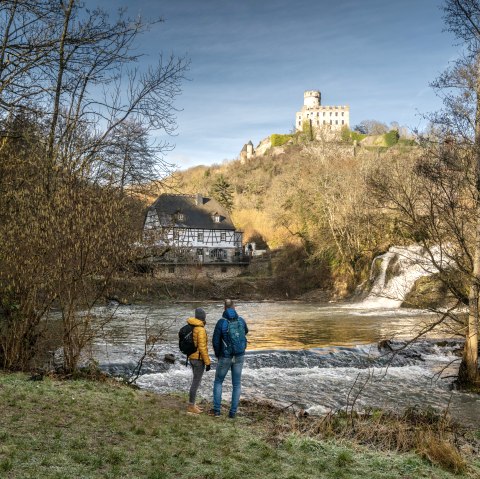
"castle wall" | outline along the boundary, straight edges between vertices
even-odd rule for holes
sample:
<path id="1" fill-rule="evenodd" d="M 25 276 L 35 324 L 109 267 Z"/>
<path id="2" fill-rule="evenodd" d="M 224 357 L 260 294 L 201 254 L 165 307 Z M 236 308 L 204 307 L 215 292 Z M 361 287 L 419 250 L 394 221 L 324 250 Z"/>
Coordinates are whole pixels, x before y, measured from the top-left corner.
<path id="1" fill-rule="evenodd" d="M 304 91 L 304 104 L 300 112 L 296 113 L 295 123 L 297 131 L 302 131 L 304 122 L 311 122 L 312 128 L 327 128 L 333 130 L 340 130 L 345 126 L 350 127 L 349 110 L 349 106 L 321 106 L 321 95 L 319 91 Z"/>
<path id="2" fill-rule="evenodd" d="M 312 127 L 316 128 L 323 127 L 329 128 L 333 130 L 339 130 L 345 126 L 350 127 L 349 110 L 349 106 L 320 106 L 317 108 L 302 108 L 302 111 L 296 113 L 296 120 L 295 122 L 297 131 L 302 130 L 304 121 L 311 121 Z"/>

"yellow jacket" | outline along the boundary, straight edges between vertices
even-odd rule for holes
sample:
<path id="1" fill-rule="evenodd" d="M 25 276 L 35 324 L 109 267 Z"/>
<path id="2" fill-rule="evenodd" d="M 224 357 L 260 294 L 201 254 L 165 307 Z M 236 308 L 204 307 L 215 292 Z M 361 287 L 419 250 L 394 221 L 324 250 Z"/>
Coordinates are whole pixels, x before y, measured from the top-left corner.
<path id="1" fill-rule="evenodd" d="M 208 341 L 207 334 L 204 325 L 203 321 L 196 318 L 190 318 L 186 321 L 192 326 L 194 326 L 193 333 L 193 338 L 194 344 L 197 348 L 197 351 L 190 355 L 188 359 L 202 359 L 205 365 L 210 365 L 211 361 L 208 352 L 208 346 L 207 348 Z"/>

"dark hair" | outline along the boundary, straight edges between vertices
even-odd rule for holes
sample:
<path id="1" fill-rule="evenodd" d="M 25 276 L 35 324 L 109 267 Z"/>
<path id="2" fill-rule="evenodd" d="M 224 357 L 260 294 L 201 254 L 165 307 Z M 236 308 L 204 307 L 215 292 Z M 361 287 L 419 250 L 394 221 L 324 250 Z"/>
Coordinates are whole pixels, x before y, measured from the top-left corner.
<path id="1" fill-rule="evenodd" d="M 234 308 L 234 305 L 233 300 L 229 299 L 225 299 L 224 304 L 225 309 L 230 308 Z"/>

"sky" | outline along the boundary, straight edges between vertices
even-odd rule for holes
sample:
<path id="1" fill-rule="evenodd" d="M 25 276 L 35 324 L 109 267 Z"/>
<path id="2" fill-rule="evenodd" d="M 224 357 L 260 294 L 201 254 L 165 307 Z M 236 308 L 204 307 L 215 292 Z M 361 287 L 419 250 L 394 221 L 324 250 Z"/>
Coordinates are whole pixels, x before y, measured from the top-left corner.
<path id="1" fill-rule="evenodd" d="M 169 140 L 177 145 L 166 159 L 182 169 L 201 164 L 208 165 L 236 158 L 244 144 L 251 140 L 254 144 L 273 133 L 289 133 L 294 126 L 295 114 L 303 106 L 303 91 L 320 89 L 323 105 L 350 105 L 350 127 L 366 119 L 374 119 L 387 123 L 395 121 L 412 129 L 427 125 L 421 115 L 441 108 L 441 102 L 428 85 L 458 55 L 459 47 L 450 33 L 444 31 L 440 0 L 171 0 L 86 0 L 88 6 L 100 6 L 113 14 L 123 5 L 132 17 L 140 13 L 146 20 L 161 17 L 165 20 L 138 39 L 138 50 L 145 53 L 141 61 L 154 64 L 159 53 L 188 57 L 191 62 L 182 94 L 176 101 L 178 126 L 175 136 Z"/>

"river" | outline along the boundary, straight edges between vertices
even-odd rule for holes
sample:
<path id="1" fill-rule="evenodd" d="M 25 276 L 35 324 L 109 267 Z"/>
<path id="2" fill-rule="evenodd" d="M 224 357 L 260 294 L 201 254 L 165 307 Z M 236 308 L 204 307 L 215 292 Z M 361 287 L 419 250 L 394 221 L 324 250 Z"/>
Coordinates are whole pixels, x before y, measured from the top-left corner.
<path id="1" fill-rule="evenodd" d="M 440 410 L 449 407 L 452 415 L 463 422 L 480 424 L 480 396 L 451 390 L 452 377 L 458 368 L 458 353 L 461 343 L 440 331 L 407 347 L 407 341 L 436 318 L 433 314 L 417 310 L 370 308 L 357 304 L 320 304 L 300 302 L 238 302 L 236 310 L 248 323 L 250 331 L 242 384 L 242 397 L 273 400 L 283 404 L 292 404 L 314 414 L 320 414 L 352 404 L 352 398 L 356 398 L 354 407 L 359 410 L 369 407 L 380 407 L 398 410 L 410 406 L 432 406 Z M 130 370 L 142 354 L 146 336 L 164 330 L 164 340 L 153 349 L 155 354 L 147 358 L 137 383 L 141 387 L 160 392 L 187 392 L 191 379 L 191 370 L 185 366 L 184 357 L 178 350 L 178 331 L 195 307 L 202 306 L 207 312 L 207 330 L 210 339 L 216 322 L 222 313 L 222 305 L 218 303 L 179 303 L 136 306 L 113 306 L 97 311 L 98 315 L 114 314 L 114 320 L 105 327 L 103 338 L 97 340 L 94 353 L 103 368 L 114 374 L 124 374 Z M 199 393 L 202 398 L 211 399 L 214 371 L 205 374 Z M 379 349 L 378 341 L 391 339 L 390 347 L 400 350 L 392 356 L 388 348 Z M 163 360 L 167 353 L 176 355 L 177 360 L 173 365 Z M 224 398 L 228 398 L 231 388 L 227 377 L 224 387 Z"/>

